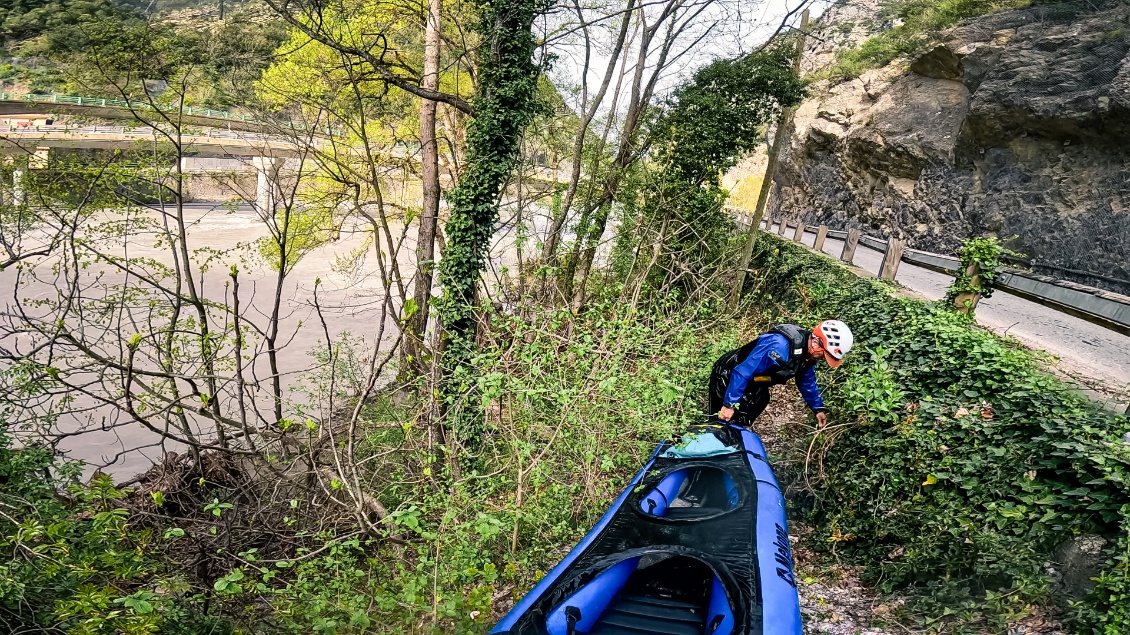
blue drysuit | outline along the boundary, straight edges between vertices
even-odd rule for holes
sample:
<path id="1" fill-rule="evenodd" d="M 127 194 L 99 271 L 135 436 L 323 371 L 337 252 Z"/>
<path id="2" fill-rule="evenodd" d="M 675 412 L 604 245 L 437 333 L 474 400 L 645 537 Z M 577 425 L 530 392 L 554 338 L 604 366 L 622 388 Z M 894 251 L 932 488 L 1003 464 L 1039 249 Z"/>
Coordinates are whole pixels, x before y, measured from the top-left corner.
<path id="1" fill-rule="evenodd" d="M 769 333 L 762 336 L 753 350 L 746 359 L 733 368 L 723 402 L 733 404 L 740 401 L 748 386 L 752 377 L 765 374 L 778 365 L 769 354 L 774 353 L 787 363 L 792 353 L 789 341 L 785 336 L 775 333 Z M 824 404 L 820 394 L 813 365 L 807 365 L 795 378 L 796 384 L 807 405 L 814 411 L 824 410 Z"/>

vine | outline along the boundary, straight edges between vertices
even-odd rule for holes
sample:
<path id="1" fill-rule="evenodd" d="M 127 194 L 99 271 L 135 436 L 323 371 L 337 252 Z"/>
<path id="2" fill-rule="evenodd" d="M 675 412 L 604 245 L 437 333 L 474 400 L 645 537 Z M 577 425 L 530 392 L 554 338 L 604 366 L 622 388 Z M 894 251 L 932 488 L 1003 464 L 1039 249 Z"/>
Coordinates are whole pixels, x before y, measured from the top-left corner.
<path id="1" fill-rule="evenodd" d="M 477 30 L 484 41 L 479 48 L 478 83 L 474 104 L 475 117 L 467 127 L 466 169 L 450 196 L 451 214 L 444 227 L 448 241 L 438 268 L 438 280 L 444 294 L 437 304 L 437 311 L 445 332 L 444 352 L 447 381 L 444 389 L 448 402 L 464 390 L 449 379 L 457 370 L 467 367 L 474 351 L 474 315 L 475 293 L 499 215 L 499 198 L 518 158 L 523 131 L 544 108 L 537 98 L 538 80 L 544 66 L 533 59 L 537 41 L 532 31 L 533 20 L 547 8 L 546 0 L 480 0 Z"/>
<path id="2" fill-rule="evenodd" d="M 1020 256 L 1020 254 L 1004 248 L 996 237 L 974 238 L 965 241 L 959 253 L 961 265 L 956 277 L 946 296 L 947 306 L 954 306 L 958 297 L 963 294 L 976 294 L 983 298 L 991 297 L 1003 255 Z M 978 270 L 971 275 L 971 266 L 975 264 Z"/>
<path id="3" fill-rule="evenodd" d="M 777 47 L 731 59 L 717 60 L 696 71 L 690 81 L 677 88 L 652 126 L 650 159 L 644 171 L 630 179 L 618 203 L 631 212 L 623 215 L 635 221 L 623 224 L 613 265 L 624 271 L 631 267 L 641 242 L 652 241 L 643 251 L 656 253 L 656 263 L 637 278 L 653 290 L 697 285 L 696 281 L 713 279 L 728 251 L 732 222 L 722 209 L 728 192 L 721 187 L 720 176 L 763 141 L 765 124 L 783 108 L 797 106 L 806 94 L 805 82 L 792 70 L 794 52 L 790 47 Z"/>

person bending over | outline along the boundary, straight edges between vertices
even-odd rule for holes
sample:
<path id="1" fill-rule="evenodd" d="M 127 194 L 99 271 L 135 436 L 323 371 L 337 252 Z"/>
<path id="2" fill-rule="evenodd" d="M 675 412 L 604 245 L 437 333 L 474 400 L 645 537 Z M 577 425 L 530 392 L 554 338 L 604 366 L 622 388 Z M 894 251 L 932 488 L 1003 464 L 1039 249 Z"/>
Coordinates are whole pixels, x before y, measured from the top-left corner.
<path id="1" fill-rule="evenodd" d="M 840 367 L 844 356 L 852 349 L 853 336 L 847 325 L 838 320 L 821 321 L 811 332 L 794 324 L 779 324 L 747 345 L 722 355 L 714 365 L 710 380 L 710 414 L 716 413 L 720 419 L 748 426 L 762 413 L 770 401 L 769 387 L 795 379 L 798 389 L 808 405 L 816 414 L 818 427 L 823 428 L 827 423 L 824 406 L 817 383 L 814 366 L 822 359 L 833 368 Z"/>

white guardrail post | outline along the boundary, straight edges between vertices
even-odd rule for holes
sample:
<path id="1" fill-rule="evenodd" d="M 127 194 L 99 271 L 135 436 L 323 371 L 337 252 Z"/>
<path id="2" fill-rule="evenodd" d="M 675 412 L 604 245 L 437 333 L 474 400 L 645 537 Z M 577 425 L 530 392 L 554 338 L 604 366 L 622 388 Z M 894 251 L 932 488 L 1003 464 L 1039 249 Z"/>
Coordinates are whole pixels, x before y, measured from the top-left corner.
<path id="1" fill-rule="evenodd" d="M 848 229 L 847 235 L 844 241 L 843 249 L 840 258 L 841 261 L 851 264 L 858 246 L 861 232 L 858 228 Z"/>
<path id="2" fill-rule="evenodd" d="M 888 240 L 882 263 L 879 272 L 879 278 L 889 280 L 895 280 L 900 263 L 908 241 L 905 239 L 898 239 L 891 236 Z"/>
<path id="3" fill-rule="evenodd" d="M 822 253 L 824 244 L 828 234 L 828 229 L 827 225 L 819 225 L 813 248 L 816 251 Z"/>

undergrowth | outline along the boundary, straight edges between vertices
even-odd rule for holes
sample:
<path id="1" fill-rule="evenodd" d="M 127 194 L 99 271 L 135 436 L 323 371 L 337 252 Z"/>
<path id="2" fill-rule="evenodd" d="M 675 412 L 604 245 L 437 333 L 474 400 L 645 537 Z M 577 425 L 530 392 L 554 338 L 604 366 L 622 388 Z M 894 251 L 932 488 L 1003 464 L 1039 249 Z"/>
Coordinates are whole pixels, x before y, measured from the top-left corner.
<path id="1" fill-rule="evenodd" d="M 167 632 L 198 633 L 484 633 L 585 534 L 660 441 L 700 418 L 710 365 L 753 324 L 787 320 L 807 325 L 835 316 L 854 329 L 858 346 L 839 371 L 820 371 L 833 426 L 819 437 L 808 476 L 814 490 L 789 504 L 813 526 L 819 541 L 838 556 L 865 567 L 867 580 L 882 590 L 911 596 L 910 615 L 935 631 L 999 630 L 1033 605 L 1048 602 L 1053 581 L 1045 565 L 1056 546 L 1081 534 L 1099 534 L 1111 541 L 1107 564 L 1091 593 L 1068 610 L 1078 633 L 1112 635 L 1130 632 L 1130 509 L 1127 484 L 1130 450 L 1120 436 L 1130 428 L 1125 418 L 1104 411 L 1042 370 L 1048 360 L 1007 339 L 986 332 L 943 306 L 896 296 L 887 284 L 858 278 L 837 263 L 798 246 L 764 235 L 755 259 L 745 323 L 718 317 L 712 304 L 683 305 L 678 297 L 639 313 L 615 300 L 595 303 L 581 315 L 533 304 L 494 314 L 479 334 L 479 351 L 471 361 L 469 398 L 486 413 L 477 456 L 454 474 L 413 403 L 376 402 L 366 409 L 358 456 L 370 456 L 363 489 L 378 498 L 386 511 L 380 535 L 365 534 L 340 516 L 317 514 L 325 500 L 281 500 L 281 512 L 255 511 L 241 492 L 201 478 L 194 510 L 161 516 L 103 478 L 77 486 L 73 466 L 48 477 L 50 454 L 0 448 L 0 546 L 15 556 L 0 577 L 0 612 L 9 630 L 43 628 L 72 633 Z M 156 491 L 142 497 L 165 509 L 189 500 Z M 257 528 L 266 539 L 223 546 Z M 805 465 L 793 456 L 781 465 Z"/>
<path id="2" fill-rule="evenodd" d="M 762 309 L 803 324 L 833 317 L 847 321 L 856 335 L 856 348 L 840 372 L 823 383 L 834 421 L 851 424 L 821 436 L 812 475 L 813 497 L 803 510 L 830 550 L 866 568 L 866 579 L 886 592 L 898 591 L 915 597 L 912 607 L 922 626 L 954 628 L 1001 628 L 1035 603 L 1048 603 L 1053 582 L 1047 566 L 1055 546 L 1083 534 L 1098 534 L 1112 541 L 1108 563 L 1093 592 L 1069 608 L 1077 632 L 1107 635 L 1130 632 L 1126 601 L 1130 594 L 1127 523 L 1130 518 L 1130 449 L 1121 436 L 1130 429 L 1127 419 L 1104 410 L 1044 370 L 1049 360 L 1009 339 L 979 329 L 966 318 L 940 305 L 898 296 L 884 283 L 859 278 L 825 256 L 765 235 L 757 266 L 763 271 Z"/>
<path id="3" fill-rule="evenodd" d="M 728 329 L 700 307 L 673 308 L 650 315 L 633 314 L 625 307 L 607 302 L 574 319 L 567 310 L 533 307 L 518 315 L 495 314 L 489 328 L 480 333 L 480 351 L 472 360 L 475 385 L 469 393 L 485 411 L 485 435 L 473 471 L 454 476 L 425 451 L 427 431 L 407 423 L 375 442 L 402 454 L 398 465 L 380 475 L 372 487 L 390 507 L 388 525 L 397 542 L 353 540 L 296 564 L 294 571 L 267 582 L 267 590 L 231 600 L 249 609 L 241 621 L 253 625 L 269 605 L 271 618 L 290 629 L 313 623 L 337 633 L 483 633 L 532 587 L 592 526 L 658 443 L 702 415 L 698 395 L 714 358 L 736 341 L 720 332 Z M 263 577 L 259 567 L 242 567 L 247 578 Z"/>
<path id="4" fill-rule="evenodd" d="M 19 556 L 0 581 L 0 617 L 12 628 L 55 625 L 57 632 L 90 634 L 168 632 L 173 617 L 193 615 L 179 633 L 484 633 L 585 534 L 644 462 L 657 443 L 701 417 L 701 397 L 713 359 L 736 344 L 734 322 L 717 320 L 709 305 L 683 306 L 674 299 L 649 314 L 635 313 L 617 301 L 595 304 L 578 318 L 565 309 L 528 306 L 518 314 L 495 313 L 479 336 L 479 351 L 472 360 L 470 398 L 486 412 L 483 440 L 460 474 L 452 474 L 413 405 L 373 404 L 364 417 L 364 445 L 355 452 L 369 458 L 364 485 L 387 509 L 382 536 L 366 535 L 346 520 L 319 513 L 326 500 L 294 499 L 278 514 L 254 503 L 246 485 L 223 487 L 217 479 L 188 479 L 197 509 L 185 509 L 186 494 L 152 493 L 161 509 L 179 508 L 177 515 L 159 517 L 145 495 L 114 489 L 105 476 L 91 488 L 73 484 L 74 468 L 61 476 L 84 504 L 69 507 L 52 501 L 55 483 L 39 477 L 37 510 L 23 507 L 0 516 L 0 545 Z M 19 472 L 31 479 L 50 463 L 50 454 L 15 454 L 30 463 Z M 36 614 L 11 614 L 34 592 Z M 206 577 L 200 573 L 202 561 L 210 564 Z M 243 538 L 259 528 L 259 540 Z"/>

